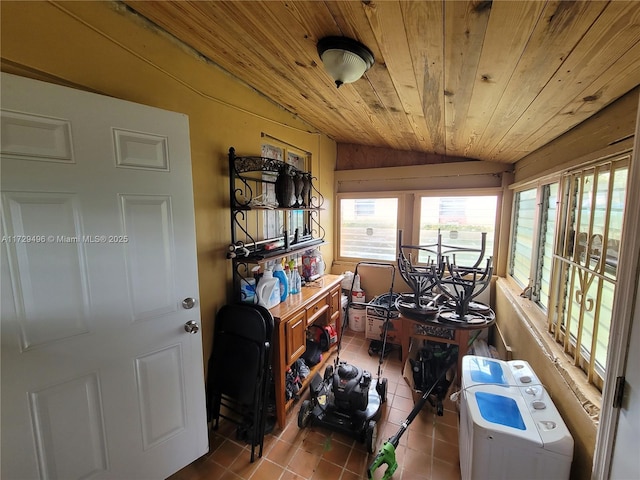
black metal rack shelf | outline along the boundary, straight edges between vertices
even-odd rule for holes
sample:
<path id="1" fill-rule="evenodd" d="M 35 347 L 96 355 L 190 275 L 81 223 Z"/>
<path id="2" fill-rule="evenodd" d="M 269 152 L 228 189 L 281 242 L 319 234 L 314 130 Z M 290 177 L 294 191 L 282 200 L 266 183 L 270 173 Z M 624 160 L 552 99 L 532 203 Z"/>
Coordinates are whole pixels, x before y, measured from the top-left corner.
<path id="1" fill-rule="evenodd" d="M 323 209 L 324 198 L 313 183 L 318 180 L 308 172 L 303 171 L 281 160 L 258 156 L 237 156 L 232 146 L 229 150 L 230 201 L 231 221 L 231 241 L 226 257 L 233 260 L 234 291 L 239 299 L 241 280 L 251 276 L 251 265 L 260 264 L 299 254 L 324 244 L 325 231 L 320 223 L 320 213 Z M 282 204 L 283 195 L 278 184 L 279 176 L 295 177 L 294 188 L 288 196 L 289 202 Z"/>

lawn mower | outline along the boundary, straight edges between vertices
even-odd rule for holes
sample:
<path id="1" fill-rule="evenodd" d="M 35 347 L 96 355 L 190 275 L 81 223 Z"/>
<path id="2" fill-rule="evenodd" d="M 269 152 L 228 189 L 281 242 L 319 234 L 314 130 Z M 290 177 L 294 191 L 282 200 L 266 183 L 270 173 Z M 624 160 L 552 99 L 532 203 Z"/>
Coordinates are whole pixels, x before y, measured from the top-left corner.
<path id="1" fill-rule="evenodd" d="M 310 381 L 310 398 L 303 401 L 298 416 L 298 427 L 302 429 L 309 425 L 319 425 L 351 436 L 365 444 L 369 453 L 374 453 L 377 439 L 377 420 L 380 414 L 381 405 L 387 401 L 387 379 L 381 377 L 381 369 L 384 358 L 384 347 L 386 340 L 393 295 L 393 285 L 395 277 L 395 266 L 386 264 L 366 262 L 359 262 L 354 273 L 354 282 L 360 265 L 364 265 L 391 269 L 391 285 L 388 297 L 390 303 L 386 307 L 387 316 L 385 320 L 382 337 L 383 347 L 380 353 L 377 380 L 373 379 L 371 373 L 356 366 L 340 360 L 340 348 L 345 326 L 347 322 L 343 322 L 337 346 L 337 354 L 334 364 L 327 367 L 322 377 L 317 372 Z M 347 304 L 347 313 L 350 303 L 350 299 Z"/>

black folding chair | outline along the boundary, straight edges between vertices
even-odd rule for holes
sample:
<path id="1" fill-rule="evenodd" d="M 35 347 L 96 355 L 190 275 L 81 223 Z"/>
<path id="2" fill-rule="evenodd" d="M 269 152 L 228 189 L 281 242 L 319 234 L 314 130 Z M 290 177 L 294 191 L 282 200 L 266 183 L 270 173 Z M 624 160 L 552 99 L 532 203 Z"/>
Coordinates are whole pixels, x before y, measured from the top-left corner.
<path id="1" fill-rule="evenodd" d="M 238 437 L 246 436 L 251 445 L 251 463 L 255 457 L 255 447 L 259 446 L 258 458 L 262 456 L 269 391 L 271 383 L 271 350 L 274 320 L 268 309 L 255 304 L 229 304 L 222 307 L 217 314 L 214 332 L 213 350 L 209 360 L 208 377 L 208 402 L 209 420 L 214 422 L 214 429 L 218 428 L 221 417 L 236 424 Z"/>

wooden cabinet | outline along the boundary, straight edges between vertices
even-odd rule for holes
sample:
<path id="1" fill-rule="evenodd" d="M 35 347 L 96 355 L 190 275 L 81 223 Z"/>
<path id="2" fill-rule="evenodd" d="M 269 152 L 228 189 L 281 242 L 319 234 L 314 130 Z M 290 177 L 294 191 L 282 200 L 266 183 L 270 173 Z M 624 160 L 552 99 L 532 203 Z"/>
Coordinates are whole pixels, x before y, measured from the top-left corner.
<path id="1" fill-rule="evenodd" d="M 285 395 L 285 379 L 286 371 L 293 362 L 303 354 L 306 348 L 306 331 L 309 324 L 324 325 L 333 324 L 339 333 L 341 328 L 340 287 L 343 276 L 327 274 L 317 280 L 310 286 L 303 287 L 300 294 L 289 295 L 286 300 L 270 309 L 275 321 L 275 327 L 273 367 L 275 390 L 275 399 L 277 423 L 282 429 L 285 425 L 287 408 L 293 407 L 293 401 L 287 401 Z M 303 389 L 306 388 L 312 376 L 316 373 L 320 372 L 331 355 L 327 354 L 322 356 L 322 361 L 311 368 L 310 374 L 303 382 Z"/>

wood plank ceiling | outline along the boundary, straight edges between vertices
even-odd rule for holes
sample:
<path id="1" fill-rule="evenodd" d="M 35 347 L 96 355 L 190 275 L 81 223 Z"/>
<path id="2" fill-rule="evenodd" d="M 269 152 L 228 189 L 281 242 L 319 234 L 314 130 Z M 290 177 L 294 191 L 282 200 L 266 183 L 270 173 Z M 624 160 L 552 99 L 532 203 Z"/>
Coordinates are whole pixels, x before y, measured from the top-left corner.
<path id="1" fill-rule="evenodd" d="M 124 1 L 129 7 L 339 143 L 359 144 L 511 163 L 551 141 L 640 84 L 640 1 L 447 1 L 266 1 Z M 337 88 L 323 68 L 315 46 L 320 38 L 332 35 L 351 37 L 365 44 L 375 55 L 375 64 L 360 81 Z"/>

